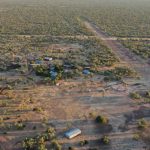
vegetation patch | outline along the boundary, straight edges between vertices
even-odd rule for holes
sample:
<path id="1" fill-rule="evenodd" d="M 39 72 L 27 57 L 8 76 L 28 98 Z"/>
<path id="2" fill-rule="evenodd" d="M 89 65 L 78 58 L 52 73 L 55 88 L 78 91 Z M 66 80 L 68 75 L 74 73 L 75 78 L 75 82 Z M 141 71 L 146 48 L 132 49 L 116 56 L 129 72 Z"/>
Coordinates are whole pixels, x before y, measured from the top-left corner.
<path id="1" fill-rule="evenodd" d="M 138 129 L 143 129 L 147 128 L 148 124 L 146 120 L 142 119 L 138 121 Z"/>
<path id="2" fill-rule="evenodd" d="M 141 134 L 134 134 L 133 136 L 133 140 L 137 141 L 141 138 L 140 135 Z"/>
<path id="3" fill-rule="evenodd" d="M 149 15 L 150 11 L 148 5 L 149 7 L 149 1 L 133 1 L 131 5 L 130 0 L 122 1 L 119 3 L 115 0 L 111 4 L 104 0 L 98 1 L 99 0 L 94 0 L 94 2 L 90 0 L 82 1 L 78 0 L 74 1 L 66 0 L 58 1 L 60 0 L 55 0 L 49 1 L 45 4 L 42 0 L 38 1 L 33 0 L 29 2 L 15 1 L 14 3 L 9 1 L 2 1 L 0 7 L 1 11 L 1 15 L 0 22 L 1 22 L 0 31 L 1 34 L 11 34 L 34 35 L 32 34 L 41 35 L 47 34 L 52 35 L 93 35 L 89 30 L 85 28 L 84 24 L 80 21 L 80 17 L 88 18 L 92 21 L 99 27 L 108 33 L 112 35 L 119 36 L 149 36 L 150 34 L 149 19 Z"/>
<path id="4" fill-rule="evenodd" d="M 132 92 L 131 94 L 130 92 L 130 97 L 133 99 L 141 99 L 141 98 L 140 94 L 136 92 Z"/>
<path id="5" fill-rule="evenodd" d="M 101 49 L 100 47 L 98 51 L 98 49 L 89 53 L 89 60 L 91 63 L 91 65 L 96 66 L 102 66 L 100 67 L 105 66 L 112 66 L 118 62 L 119 61 L 113 52 L 105 46 L 103 45 L 101 45 Z"/>
<path id="6" fill-rule="evenodd" d="M 150 91 L 148 90 L 144 91 L 141 91 L 131 92 L 129 95 L 131 99 L 140 100 L 139 103 L 149 103 L 150 101 Z"/>
<path id="7" fill-rule="evenodd" d="M 137 77 L 137 73 L 131 69 L 126 67 L 118 67 L 114 68 L 114 69 L 101 72 L 99 73 L 105 76 L 104 79 L 106 81 L 115 81 L 122 80 L 124 78 L 133 78 Z"/>
<path id="8" fill-rule="evenodd" d="M 87 145 L 89 142 L 86 140 L 84 140 L 80 142 L 80 145 L 83 146 Z"/>
<path id="9" fill-rule="evenodd" d="M 101 142 L 106 145 L 110 144 L 110 138 L 109 137 L 105 135 L 106 136 L 104 136 L 101 138 Z"/>
<path id="10" fill-rule="evenodd" d="M 122 40 L 121 42 L 124 46 L 128 48 L 136 54 L 142 57 L 142 58 L 146 58 L 146 59 L 150 58 L 150 41 L 148 40 L 132 40 L 128 39 L 130 40 Z"/>
<path id="11" fill-rule="evenodd" d="M 96 117 L 96 122 L 102 124 L 108 124 L 109 121 L 108 118 L 105 117 L 101 115 Z"/>
<path id="12" fill-rule="evenodd" d="M 51 149 L 57 150 L 61 150 L 61 146 L 56 139 L 56 135 L 55 135 L 56 133 L 54 128 L 51 127 L 49 128 L 43 133 L 37 136 L 32 138 L 30 137 L 25 138 L 22 143 L 22 148 L 23 146 L 24 150 L 30 150 L 34 149 L 43 150 L 48 150 L 48 148 L 46 148 L 46 144 L 50 142 Z"/>

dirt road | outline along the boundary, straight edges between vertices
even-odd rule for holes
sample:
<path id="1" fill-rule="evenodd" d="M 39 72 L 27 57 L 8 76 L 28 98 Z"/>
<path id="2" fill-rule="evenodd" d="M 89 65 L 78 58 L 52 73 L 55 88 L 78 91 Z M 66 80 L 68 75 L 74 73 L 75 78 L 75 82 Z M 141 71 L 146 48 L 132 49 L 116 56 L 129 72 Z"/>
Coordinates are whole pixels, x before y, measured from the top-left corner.
<path id="1" fill-rule="evenodd" d="M 133 81 L 133 78 L 131 82 L 138 83 L 145 85 L 141 88 L 145 89 L 149 89 L 150 87 L 150 66 L 147 62 L 147 61 L 137 56 L 128 49 L 123 46 L 119 41 L 112 39 L 104 32 L 96 26 L 90 22 L 85 22 L 86 27 L 92 31 L 97 37 L 98 38 L 103 41 L 103 43 L 109 47 L 120 59 L 120 63 L 126 64 L 127 65 L 133 68 L 139 73 L 140 77 L 140 79 Z M 113 142 L 115 145 L 111 147 L 116 150 L 118 148 L 119 150 L 126 149 L 142 149 L 144 148 L 138 146 L 137 147 L 137 142 L 135 148 L 133 145 L 135 144 L 130 141 L 126 142 L 125 141 L 126 138 L 123 136 L 129 132 L 126 132 L 126 131 L 122 133 L 119 129 L 119 126 L 122 125 L 125 120 L 124 116 L 125 117 L 128 111 L 129 112 L 131 116 L 136 109 L 137 106 L 137 111 L 141 112 L 140 111 L 140 106 L 138 109 L 138 105 L 133 107 L 132 108 L 133 102 L 129 100 L 128 95 L 122 93 L 121 96 L 114 107 L 111 103 L 111 109 L 113 110 L 111 113 L 110 108 L 108 109 L 112 100 L 114 100 L 117 98 L 111 98 L 111 101 L 110 101 L 106 104 L 105 108 L 106 112 L 110 115 L 110 122 L 113 127 L 113 132 L 115 136 L 115 138 L 118 134 L 119 133 L 121 134 L 121 138 L 119 138 L 117 137 L 116 142 L 114 139 Z M 133 129 L 131 129 L 129 134 L 132 138 L 134 130 Z M 143 111 L 145 111 L 145 108 L 150 108 L 149 104 L 147 104 Z M 136 90 L 141 90 L 140 87 L 136 87 Z M 123 138 L 123 142 L 119 142 L 119 139 L 120 139 Z M 133 90 L 132 88 L 127 92 L 131 92 Z M 118 112 L 116 114 L 112 113 L 114 112 Z M 120 106 L 117 108 L 116 110 L 116 106 Z M 126 144 L 126 146 L 124 147 L 122 146 Z M 101 105 L 98 107 L 102 107 Z M 123 113 L 123 109 L 125 110 Z M 139 143 L 138 143 L 138 144 L 143 145 Z M 114 94 L 117 95 L 117 94 L 118 93 Z M 145 118 L 145 116 L 142 117 Z"/>
<path id="2" fill-rule="evenodd" d="M 92 31 L 95 35 L 96 36 L 103 41 L 103 43 L 109 47 L 109 48 L 113 50 L 113 51 L 120 59 L 121 63 L 127 64 L 133 68 L 140 74 L 141 78 L 140 82 L 141 82 L 147 86 L 148 87 L 150 87 L 150 66 L 147 62 L 146 60 L 142 59 L 141 58 L 137 56 L 128 49 L 123 46 L 119 41 L 113 39 L 116 37 L 110 37 L 104 32 L 95 25 L 89 22 L 85 22 L 86 27 Z"/>

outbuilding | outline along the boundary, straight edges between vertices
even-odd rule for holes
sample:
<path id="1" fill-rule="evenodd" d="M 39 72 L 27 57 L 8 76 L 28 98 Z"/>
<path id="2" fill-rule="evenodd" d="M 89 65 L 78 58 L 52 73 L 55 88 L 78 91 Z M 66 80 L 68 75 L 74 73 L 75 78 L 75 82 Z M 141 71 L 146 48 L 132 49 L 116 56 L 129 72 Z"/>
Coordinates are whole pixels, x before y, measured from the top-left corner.
<path id="1" fill-rule="evenodd" d="M 47 61 L 52 61 L 54 59 L 50 57 L 44 57 L 44 60 Z"/>
<path id="2" fill-rule="evenodd" d="M 90 70 L 86 69 L 84 69 L 83 72 L 84 75 L 89 75 L 90 74 Z"/>
<path id="3" fill-rule="evenodd" d="M 77 128 L 74 128 L 69 130 L 63 135 L 66 135 L 64 136 L 68 138 L 71 139 L 81 134 L 81 130 Z"/>

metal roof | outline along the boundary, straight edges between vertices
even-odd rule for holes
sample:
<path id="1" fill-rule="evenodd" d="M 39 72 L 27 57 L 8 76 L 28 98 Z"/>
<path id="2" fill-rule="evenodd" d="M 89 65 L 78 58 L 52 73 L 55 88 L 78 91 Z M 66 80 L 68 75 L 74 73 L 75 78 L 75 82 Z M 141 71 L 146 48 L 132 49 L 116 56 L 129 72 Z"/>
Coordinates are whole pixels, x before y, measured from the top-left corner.
<path id="1" fill-rule="evenodd" d="M 65 136 L 70 139 L 80 134 L 81 134 L 81 130 L 77 128 L 72 128 L 74 129 L 71 129 L 65 133 Z"/>

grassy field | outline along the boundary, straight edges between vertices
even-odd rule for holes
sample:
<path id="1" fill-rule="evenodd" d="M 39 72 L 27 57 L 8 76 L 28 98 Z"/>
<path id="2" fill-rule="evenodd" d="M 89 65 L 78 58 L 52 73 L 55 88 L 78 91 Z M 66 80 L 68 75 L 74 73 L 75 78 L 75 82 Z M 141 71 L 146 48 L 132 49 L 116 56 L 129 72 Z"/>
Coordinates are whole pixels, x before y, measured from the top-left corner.
<path id="1" fill-rule="evenodd" d="M 55 37 L 45 36 L 39 37 L 35 36 L 31 37 L 13 37 L 1 36 L 1 43 L 0 43 L 2 51 L 0 52 L 2 57 L 1 58 L 1 63 L 4 63 L 4 66 L 7 66 L 7 60 L 9 64 L 9 62 L 13 61 L 14 57 L 22 57 L 21 61 L 25 63 L 27 58 L 31 54 L 36 55 L 37 59 L 42 59 L 42 57 L 47 56 L 54 58 L 54 62 L 58 63 L 59 64 L 63 64 L 64 62 L 76 65 L 77 66 L 104 66 L 112 66 L 117 62 L 119 61 L 117 57 L 114 55 L 112 51 L 99 40 L 95 38 L 90 38 L 86 39 L 79 38 L 79 39 L 75 37 L 74 38 L 64 37 Z"/>
<path id="2" fill-rule="evenodd" d="M 66 0 L 45 0 L 44 2 L 39 0 L 38 1 L 34 0 L 30 1 L 11 1 L 7 0 L 5 1 L 1 1 L 0 10 L 1 11 L 0 16 L 0 34 L 40 34 L 63 35 L 82 35 L 80 34 L 90 35 L 91 33 L 84 28 L 84 24 L 77 18 L 88 18 L 99 27 L 111 35 L 123 37 L 126 36 L 132 36 L 145 37 L 150 36 L 150 5 L 148 0 L 141 1 L 139 0 L 131 2 L 129 0 L 125 1 L 121 0 L 106 0 L 108 1 L 100 0 L 102 1 L 95 0 L 91 2 L 91 0 L 84 0 L 80 1 L 78 0 L 74 1 Z"/>
<path id="3" fill-rule="evenodd" d="M 147 40 L 132 40 L 128 39 L 130 40 L 125 40 L 121 41 L 124 46 L 128 48 L 136 54 L 142 57 L 142 58 L 149 59 L 150 57 L 150 41 L 149 40 L 145 41 Z"/>

